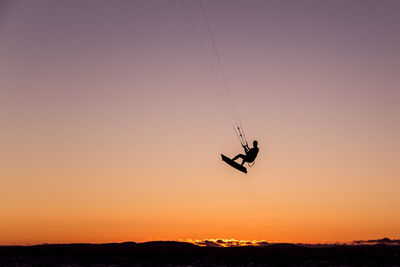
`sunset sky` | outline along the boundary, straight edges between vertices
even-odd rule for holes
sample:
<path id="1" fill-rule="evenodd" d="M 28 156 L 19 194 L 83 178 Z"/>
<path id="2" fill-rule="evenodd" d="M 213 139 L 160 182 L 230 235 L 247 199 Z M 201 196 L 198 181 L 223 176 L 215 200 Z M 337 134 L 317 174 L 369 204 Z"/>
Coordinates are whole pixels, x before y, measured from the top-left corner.
<path id="1" fill-rule="evenodd" d="M 400 238 L 400 1 L 340 0 L 269 1 L 207 0 L 203 1 L 234 102 L 249 140 L 259 140 L 260 153 L 254 167 L 246 175 L 221 162 L 220 153 L 233 157 L 242 150 L 196 53 L 189 26 L 179 16 L 184 6 L 177 0 L 105 1 L 2 0 L 0 4 L 0 245 L 54 243 L 210 239 L 263 240 L 270 242 L 345 242 L 359 239 Z M 185 5 L 207 47 L 211 49 L 199 1 L 184 1 Z"/>

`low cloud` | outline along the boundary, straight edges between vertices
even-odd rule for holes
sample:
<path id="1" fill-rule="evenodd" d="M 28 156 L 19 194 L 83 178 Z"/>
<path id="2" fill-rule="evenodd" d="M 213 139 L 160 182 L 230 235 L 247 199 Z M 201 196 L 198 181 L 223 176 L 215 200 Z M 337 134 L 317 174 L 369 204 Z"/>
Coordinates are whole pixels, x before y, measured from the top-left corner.
<path id="1" fill-rule="evenodd" d="M 233 247 L 254 246 L 266 246 L 271 244 L 263 240 L 259 241 L 260 240 L 245 240 L 225 239 L 205 239 L 203 240 L 190 240 L 191 243 L 201 246 L 214 247 Z"/>
<path id="2" fill-rule="evenodd" d="M 381 239 L 362 240 L 356 240 L 352 242 L 353 244 L 360 245 L 364 245 L 369 244 L 367 245 L 377 244 L 394 245 L 400 245 L 400 239 L 395 239 L 385 238 L 383 238 Z"/>
<path id="3" fill-rule="evenodd" d="M 218 239 L 213 239 L 191 240 L 186 240 L 186 242 L 192 243 L 196 245 L 208 247 L 242 247 L 247 246 L 260 247 L 264 247 L 278 244 L 280 243 L 271 243 L 264 240 L 247 240 L 225 239 L 220 238 Z M 309 247 L 327 247 L 341 245 L 374 245 L 378 244 L 391 245 L 400 245 L 400 239 L 380 238 L 382 239 L 360 240 L 355 240 L 351 242 L 345 243 L 338 243 L 340 242 L 332 243 L 315 244 L 297 243 L 293 243 L 293 245 Z"/>
<path id="4" fill-rule="evenodd" d="M 223 245 L 221 245 L 217 242 L 210 240 L 200 240 L 202 241 L 198 241 L 192 242 L 195 244 L 200 246 L 213 247 L 223 247 Z"/>

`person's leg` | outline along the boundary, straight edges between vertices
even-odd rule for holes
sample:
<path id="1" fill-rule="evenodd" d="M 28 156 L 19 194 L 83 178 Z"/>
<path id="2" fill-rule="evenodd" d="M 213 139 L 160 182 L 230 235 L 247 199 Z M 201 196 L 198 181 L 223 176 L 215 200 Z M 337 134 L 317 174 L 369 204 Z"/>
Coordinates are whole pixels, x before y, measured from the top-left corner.
<path id="1" fill-rule="evenodd" d="M 243 154 L 239 154 L 233 158 L 231 159 L 234 161 L 239 158 L 242 158 L 244 161 L 245 156 Z"/>

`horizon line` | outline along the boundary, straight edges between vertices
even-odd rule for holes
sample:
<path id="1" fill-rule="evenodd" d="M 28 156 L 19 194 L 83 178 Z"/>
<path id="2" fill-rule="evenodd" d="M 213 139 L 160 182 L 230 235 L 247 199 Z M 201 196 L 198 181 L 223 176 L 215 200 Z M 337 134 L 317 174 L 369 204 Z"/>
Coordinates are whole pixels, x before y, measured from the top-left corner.
<path id="1" fill-rule="evenodd" d="M 4 247 L 21 246 L 27 247 L 32 246 L 55 245 L 86 245 L 95 245 L 118 244 L 125 244 L 129 243 L 138 244 L 142 244 L 160 242 L 160 243 L 165 242 L 172 242 L 192 244 L 201 247 L 265 247 L 273 245 L 286 244 L 302 246 L 324 246 L 347 245 L 375 245 L 379 244 L 388 245 L 400 245 L 400 239 L 393 239 L 386 237 L 381 238 L 364 240 L 355 240 L 348 242 L 318 242 L 314 243 L 292 242 L 269 242 L 265 240 L 248 240 L 226 239 L 222 238 L 208 239 L 190 239 L 168 240 L 152 240 L 140 242 L 133 241 L 111 242 L 97 243 L 85 242 L 51 243 L 43 242 L 45 243 L 25 244 L 16 244 L 12 245 L 8 244 L 0 244 L 0 247 Z"/>

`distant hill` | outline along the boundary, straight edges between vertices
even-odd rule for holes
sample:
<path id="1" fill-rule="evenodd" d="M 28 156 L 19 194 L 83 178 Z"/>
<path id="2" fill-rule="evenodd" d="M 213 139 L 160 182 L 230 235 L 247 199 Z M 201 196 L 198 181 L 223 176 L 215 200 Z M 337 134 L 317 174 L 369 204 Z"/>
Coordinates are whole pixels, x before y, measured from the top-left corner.
<path id="1" fill-rule="evenodd" d="M 203 247 L 184 242 L 168 241 L 154 241 L 152 242 L 138 243 L 132 242 L 101 244 L 47 244 L 31 246 L 0 246 L 0 266 L 16 266 L 20 265 L 37 266 L 53 266 L 66 265 L 70 266 L 105 265 L 123 266 L 130 265 L 165 266 L 180 266 L 184 265 L 203 266 L 218 266 L 222 265 L 239 266 L 250 264 L 280 266 L 284 265 L 309 266 L 400 266 L 400 245 L 375 244 L 371 245 L 345 245 L 317 246 L 290 244 L 271 244 L 266 246 L 216 247 Z"/>

